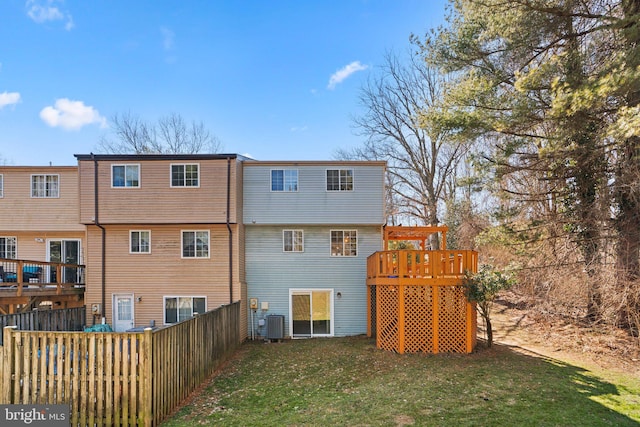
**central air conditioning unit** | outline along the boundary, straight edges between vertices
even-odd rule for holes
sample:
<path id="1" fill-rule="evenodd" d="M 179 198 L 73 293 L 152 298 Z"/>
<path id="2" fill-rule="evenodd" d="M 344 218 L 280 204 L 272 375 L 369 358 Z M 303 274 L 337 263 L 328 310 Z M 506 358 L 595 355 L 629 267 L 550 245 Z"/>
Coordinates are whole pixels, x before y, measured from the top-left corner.
<path id="1" fill-rule="evenodd" d="M 267 315 L 267 327 L 266 338 L 270 340 L 280 339 L 284 339 L 284 315 Z"/>

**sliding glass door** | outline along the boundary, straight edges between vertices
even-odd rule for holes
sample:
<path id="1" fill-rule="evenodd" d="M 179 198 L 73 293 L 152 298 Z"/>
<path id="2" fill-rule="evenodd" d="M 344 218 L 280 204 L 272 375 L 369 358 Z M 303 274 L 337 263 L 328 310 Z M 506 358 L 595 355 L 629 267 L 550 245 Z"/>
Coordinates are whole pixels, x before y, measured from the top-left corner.
<path id="1" fill-rule="evenodd" d="M 80 240 L 48 240 L 48 261 L 70 264 L 81 264 Z M 64 267 L 62 270 L 62 283 L 77 283 L 79 278 L 78 277 L 79 272 L 77 268 L 71 267 Z M 49 272 L 49 281 L 53 283 L 57 283 L 56 268 L 51 268 Z"/>
<path id="2" fill-rule="evenodd" d="M 293 338 L 324 336 L 333 336 L 333 308 L 332 304 L 333 296 L 333 290 L 322 289 L 320 290 L 308 290 L 292 289 L 290 292 L 290 325 L 291 333 Z"/>

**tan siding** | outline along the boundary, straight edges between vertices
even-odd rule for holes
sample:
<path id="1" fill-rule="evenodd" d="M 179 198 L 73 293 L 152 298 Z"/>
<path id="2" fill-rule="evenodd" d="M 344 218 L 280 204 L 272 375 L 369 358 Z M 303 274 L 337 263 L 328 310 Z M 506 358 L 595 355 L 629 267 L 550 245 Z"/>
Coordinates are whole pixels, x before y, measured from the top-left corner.
<path id="1" fill-rule="evenodd" d="M 226 223 L 227 171 L 227 161 L 223 159 L 173 162 L 166 160 L 142 160 L 128 162 L 112 161 L 100 161 L 98 165 L 99 175 L 99 219 L 102 224 L 129 223 Z M 94 166 L 92 161 L 80 161 L 81 199 L 81 222 L 87 224 L 92 223 L 95 216 L 94 203 Z M 196 188 L 183 187 L 177 188 L 170 187 L 170 165 L 177 163 L 198 163 L 200 172 L 200 186 Z M 121 164 L 140 164 L 140 188 L 111 188 L 111 174 L 112 166 Z M 231 172 L 231 203 L 230 222 L 237 222 L 236 205 L 236 161 L 232 159 Z"/>
<path id="2" fill-rule="evenodd" d="M 228 254 L 228 232 L 225 225 L 190 225 L 116 226 L 106 226 L 106 284 L 105 313 L 107 322 L 112 324 L 112 294 L 132 294 L 141 301 L 134 303 L 135 322 L 136 326 L 146 325 L 153 319 L 159 326 L 163 322 L 163 296 L 207 296 L 208 311 L 222 304 L 229 304 Z M 89 262 L 87 276 L 87 292 L 85 296 L 86 304 L 99 303 L 101 299 L 101 233 L 98 227 L 89 227 L 88 246 Z M 181 230 L 210 230 L 210 259 L 181 259 L 181 247 L 180 242 Z M 129 254 L 129 230 L 151 230 L 151 254 Z M 239 299 L 242 291 L 238 276 L 234 274 L 234 299 Z M 239 270 L 237 254 L 234 258 L 234 273 Z M 237 241 L 233 244 L 238 248 Z"/>
<path id="3" fill-rule="evenodd" d="M 3 176 L 3 193 L 4 197 L 0 198 L 0 232 L 15 230 L 50 231 L 81 231 L 85 228 L 79 223 L 78 202 L 78 182 L 77 167 L 24 167 L 0 166 L 0 172 Z M 35 174 L 50 174 L 59 176 L 59 198 L 31 198 L 31 177 Z"/>
<path id="4" fill-rule="evenodd" d="M 36 261 L 47 261 L 47 254 L 48 240 L 58 240 L 62 239 L 73 240 L 77 239 L 81 241 L 82 256 L 81 261 L 85 259 L 84 252 L 84 248 L 85 232 L 29 232 L 22 232 L 4 233 L 0 232 L 0 237 L 17 237 L 17 256 L 19 259 Z"/>

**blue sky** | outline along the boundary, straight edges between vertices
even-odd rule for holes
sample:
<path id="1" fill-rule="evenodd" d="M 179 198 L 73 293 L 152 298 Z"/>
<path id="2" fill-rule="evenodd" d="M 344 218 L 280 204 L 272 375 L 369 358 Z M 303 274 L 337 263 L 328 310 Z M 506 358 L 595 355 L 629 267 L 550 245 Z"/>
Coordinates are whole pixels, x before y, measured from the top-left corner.
<path id="1" fill-rule="evenodd" d="M 73 154 L 96 151 L 99 139 L 109 133 L 109 122 L 114 114 L 131 113 L 151 122 L 174 112 L 189 121 L 202 121 L 222 142 L 224 152 L 246 154 L 261 160 L 331 160 L 336 149 L 353 147 L 363 141 L 354 131 L 351 117 L 362 111 L 357 98 L 360 87 L 376 70 L 388 50 L 402 52 L 409 48 L 410 33 L 423 34 L 444 21 L 444 0 L 295 0 L 287 1 L 89 0 L 1 0 L 0 5 L 0 161 L 12 165 L 75 165 Z"/>

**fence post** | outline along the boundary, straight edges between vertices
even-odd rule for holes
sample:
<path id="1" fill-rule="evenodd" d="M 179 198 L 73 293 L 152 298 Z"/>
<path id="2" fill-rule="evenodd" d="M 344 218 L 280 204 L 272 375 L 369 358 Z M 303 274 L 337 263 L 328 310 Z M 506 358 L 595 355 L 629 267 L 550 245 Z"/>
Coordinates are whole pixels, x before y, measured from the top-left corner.
<path id="1" fill-rule="evenodd" d="M 153 344 L 152 346 L 153 337 L 152 328 L 144 328 L 144 336 L 142 360 L 143 364 L 143 373 L 142 410 L 142 417 L 143 425 L 149 427 L 153 425 L 152 414 L 152 397 L 153 371 L 152 367 L 153 359 L 152 354 Z"/>
<path id="2" fill-rule="evenodd" d="M 13 344 L 11 335 L 16 326 L 7 326 L 3 328 L 3 345 L 1 353 L 3 357 L 2 364 L 2 393 L 0 397 L 0 404 L 11 404 L 12 388 L 12 361 L 15 356 L 13 353 Z"/>

